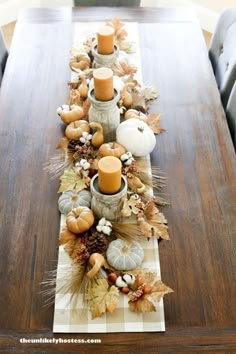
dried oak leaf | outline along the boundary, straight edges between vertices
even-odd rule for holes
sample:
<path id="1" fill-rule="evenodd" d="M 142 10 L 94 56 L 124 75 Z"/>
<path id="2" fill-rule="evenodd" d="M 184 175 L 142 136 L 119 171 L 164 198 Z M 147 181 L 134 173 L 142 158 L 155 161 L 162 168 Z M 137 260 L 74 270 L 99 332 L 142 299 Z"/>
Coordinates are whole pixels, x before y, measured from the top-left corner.
<path id="1" fill-rule="evenodd" d="M 92 319 L 99 317 L 107 311 L 111 313 L 114 311 L 117 306 L 119 299 L 119 291 L 117 287 L 113 285 L 110 287 L 106 279 L 95 279 L 97 280 L 92 280 L 89 284 L 85 297 L 88 302 L 92 316 Z"/>
<path id="2" fill-rule="evenodd" d="M 156 135 L 157 134 L 158 134 L 164 131 L 166 131 L 160 127 L 160 114 L 149 114 L 146 120 L 146 122 Z"/>
<path id="3" fill-rule="evenodd" d="M 70 190 L 75 190 L 78 192 L 86 188 L 87 188 L 86 179 L 84 178 L 82 178 L 78 175 L 76 173 L 72 167 L 65 169 L 63 174 L 60 178 L 61 182 L 60 187 L 58 192 L 64 192 Z"/>

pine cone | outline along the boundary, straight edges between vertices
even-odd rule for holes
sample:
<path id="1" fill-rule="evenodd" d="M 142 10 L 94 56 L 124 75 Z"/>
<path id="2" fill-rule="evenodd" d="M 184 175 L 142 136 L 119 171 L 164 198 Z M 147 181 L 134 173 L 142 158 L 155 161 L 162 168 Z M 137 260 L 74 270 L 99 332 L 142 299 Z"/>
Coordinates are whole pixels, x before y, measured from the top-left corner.
<path id="1" fill-rule="evenodd" d="M 79 236 L 79 239 L 82 244 L 86 245 L 88 240 L 89 234 L 88 232 L 85 232 Z"/>
<path id="2" fill-rule="evenodd" d="M 78 140 L 69 140 L 68 147 L 68 149 L 75 152 L 80 144 L 80 141 Z"/>
<path id="3" fill-rule="evenodd" d="M 80 242 L 77 242 L 76 246 L 74 250 L 73 257 L 75 263 L 83 265 L 86 262 L 90 255 L 86 246 L 86 245 Z"/>
<path id="4" fill-rule="evenodd" d="M 105 235 L 103 233 L 95 232 L 97 231 L 93 232 L 91 236 L 90 235 L 88 239 L 86 245 L 90 254 L 95 253 L 101 253 L 105 252 L 108 246 L 108 242 Z"/>

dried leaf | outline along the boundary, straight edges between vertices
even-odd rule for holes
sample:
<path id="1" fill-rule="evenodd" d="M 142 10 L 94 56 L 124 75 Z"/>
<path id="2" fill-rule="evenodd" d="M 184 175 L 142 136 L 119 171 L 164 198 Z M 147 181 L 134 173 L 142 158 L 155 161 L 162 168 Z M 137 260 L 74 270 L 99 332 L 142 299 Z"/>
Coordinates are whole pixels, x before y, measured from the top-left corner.
<path id="1" fill-rule="evenodd" d="M 148 86 L 150 87 L 143 87 L 141 90 L 141 94 L 144 98 L 147 103 L 148 101 L 156 99 L 158 97 L 158 93 L 157 89 L 153 86 Z"/>
<path id="2" fill-rule="evenodd" d="M 153 199 L 150 199 L 146 204 L 144 210 L 144 214 L 147 220 L 147 221 L 151 221 L 154 223 L 167 223 L 167 221 L 163 214 L 159 212 L 158 208 L 157 208 Z"/>
<path id="3" fill-rule="evenodd" d="M 137 207 L 137 203 L 138 203 L 137 199 L 132 196 L 128 199 L 125 199 L 124 204 L 122 210 L 122 216 L 127 217 L 131 216 L 132 212 L 134 214 L 138 214 L 140 212 L 140 208 Z"/>
<path id="4" fill-rule="evenodd" d="M 91 50 L 93 45 L 96 41 L 96 38 L 93 36 L 90 37 L 83 43 L 84 47 L 84 49 L 88 54 Z"/>
<path id="5" fill-rule="evenodd" d="M 73 168 L 68 168 L 66 169 L 65 169 L 63 174 L 60 178 L 61 182 L 59 191 L 57 192 L 64 192 L 70 190 L 75 190 L 78 192 L 87 187 L 86 181 L 88 181 L 84 178 L 81 178 L 80 176 L 76 174 Z"/>
<path id="6" fill-rule="evenodd" d="M 151 299 L 156 300 L 154 301 L 159 301 L 167 294 L 175 292 L 169 287 L 164 284 L 161 280 L 157 280 L 154 285 L 153 285 L 151 294 L 150 295 Z"/>
<path id="7" fill-rule="evenodd" d="M 117 61 L 113 66 L 112 68 L 114 72 L 114 76 L 115 75 L 119 77 L 122 77 L 128 75 L 133 76 L 137 71 L 137 67 L 136 67 L 125 62 L 120 61 Z"/>
<path id="8" fill-rule="evenodd" d="M 156 135 L 157 134 L 158 134 L 164 131 L 165 130 L 160 127 L 160 114 L 149 114 L 146 120 L 146 122 Z"/>
<path id="9" fill-rule="evenodd" d="M 143 296 L 136 301 L 129 301 L 129 307 L 131 311 L 136 312 L 146 313 L 149 312 L 155 312 L 156 310 L 155 306 L 154 305 L 151 301 L 148 300 L 146 296 Z"/>
<path id="10" fill-rule="evenodd" d="M 132 108 L 139 110 L 140 110 L 144 113 L 145 113 L 147 108 L 146 107 L 145 97 L 142 94 L 140 90 L 137 89 L 132 92 L 132 99 L 133 103 L 132 104 Z"/>
<path id="11" fill-rule="evenodd" d="M 125 39 L 127 36 L 128 35 L 126 30 L 123 28 L 125 25 L 125 23 L 121 22 L 119 18 L 114 18 L 111 22 L 107 22 L 106 25 L 114 28 L 115 33 L 115 38 L 118 40 Z"/>
<path id="12" fill-rule="evenodd" d="M 59 141 L 59 142 L 56 148 L 59 149 L 64 149 L 68 147 L 68 145 L 69 141 L 67 137 L 62 137 Z"/>
<path id="13" fill-rule="evenodd" d="M 92 315 L 92 319 L 99 317 L 107 311 L 111 313 L 114 311 L 117 306 L 119 299 L 119 291 L 117 287 L 113 285 L 110 288 L 106 279 L 99 279 L 95 280 L 92 280 L 89 284 L 85 298 L 88 302 Z"/>
<path id="14" fill-rule="evenodd" d="M 169 241 L 168 228 L 167 226 L 163 224 L 159 224 L 155 225 L 155 226 L 150 223 L 150 221 L 147 221 L 143 218 L 138 218 L 138 223 L 144 235 L 148 238 L 154 237 L 158 239 L 161 238 Z"/>
<path id="15" fill-rule="evenodd" d="M 142 285 L 143 283 L 147 283 L 148 284 L 151 286 L 157 281 L 157 276 L 155 272 L 146 271 L 142 269 L 137 272 L 135 282 L 133 288 L 135 289 Z"/>

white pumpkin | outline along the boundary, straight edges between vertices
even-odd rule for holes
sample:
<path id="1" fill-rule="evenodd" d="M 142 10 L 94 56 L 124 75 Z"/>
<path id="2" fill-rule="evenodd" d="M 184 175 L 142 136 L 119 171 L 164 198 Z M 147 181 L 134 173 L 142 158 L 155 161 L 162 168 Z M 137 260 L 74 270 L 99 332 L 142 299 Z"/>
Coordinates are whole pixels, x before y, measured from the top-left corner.
<path id="1" fill-rule="evenodd" d="M 84 206 L 90 208 L 91 202 L 91 194 L 88 190 L 83 190 L 78 193 L 74 190 L 70 190 L 65 192 L 59 197 L 58 202 L 58 206 L 61 213 L 67 215 L 71 210 L 80 206 Z"/>
<path id="2" fill-rule="evenodd" d="M 135 118 L 131 118 L 121 123 L 118 127 L 116 131 L 116 138 L 117 142 L 125 147 L 127 151 L 130 151 L 134 156 L 138 157 L 142 157 L 148 155 L 154 148 L 156 143 L 156 139 L 154 134 L 150 127 L 144 122 L 140 120 Z"/>
<path id="3" fill-rule="evenodd" d="M 128 243 L 120 239 L 116 239 L 109 244 L 106 254 L 107 260 L 110 265 L 117 270 L 131 270 L 136 268 L 140 266 L 143 260 L 144 256 L 144 252 L 142 246 L 138 243 L 136 242 Z"/>

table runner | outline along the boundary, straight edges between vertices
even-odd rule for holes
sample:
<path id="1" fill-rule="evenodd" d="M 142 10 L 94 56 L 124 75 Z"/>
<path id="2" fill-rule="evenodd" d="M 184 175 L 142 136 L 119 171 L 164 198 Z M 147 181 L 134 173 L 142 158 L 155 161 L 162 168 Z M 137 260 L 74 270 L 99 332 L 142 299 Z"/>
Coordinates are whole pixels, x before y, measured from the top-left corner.
<path id="1" fill-rule="evenodd" d="M 101 317 L 92 320 L 89 311 L 84 303 L 82 294 L 74 295 L 71 300 L 71 294 L 61 290 L 65 277 L 70 274 L 72 261 L 62 246 L 59 249 L 56 288 L 53 333 L 91 333 L 126 332 L 165 331 L 164 308 L 162 299 L 156 305 L 156 312 L 144 313 L 134 313 L 128 310 L 128 298 L 125 296 L 121 296 L 117 307 L 114 313 L 106 313 Z M 156 273 L 158 279 L 161 279 L 158 246 L 158 241 L 153 238 L 148 241 L 142 241 L 142 246 L 144 250 L 144 260 L 141 268 L 147 269 Z M 138 67 L 137 77 L 138 81 L 142 83 L 140 52 L 138 34 L 138 27 L 137 23 L 127 23 L 126 26 L 129 36 L 129 40 L 135 43 L 135 52 L 130 55 L 131 61 Z M 95 33 L 100 23 L 79 23 L 74 25 L 74 44 L 82 43 L 90 33 Z M 61 219 L 60 230 L 65 226 L 65 216 L 61 214 Z"/>

